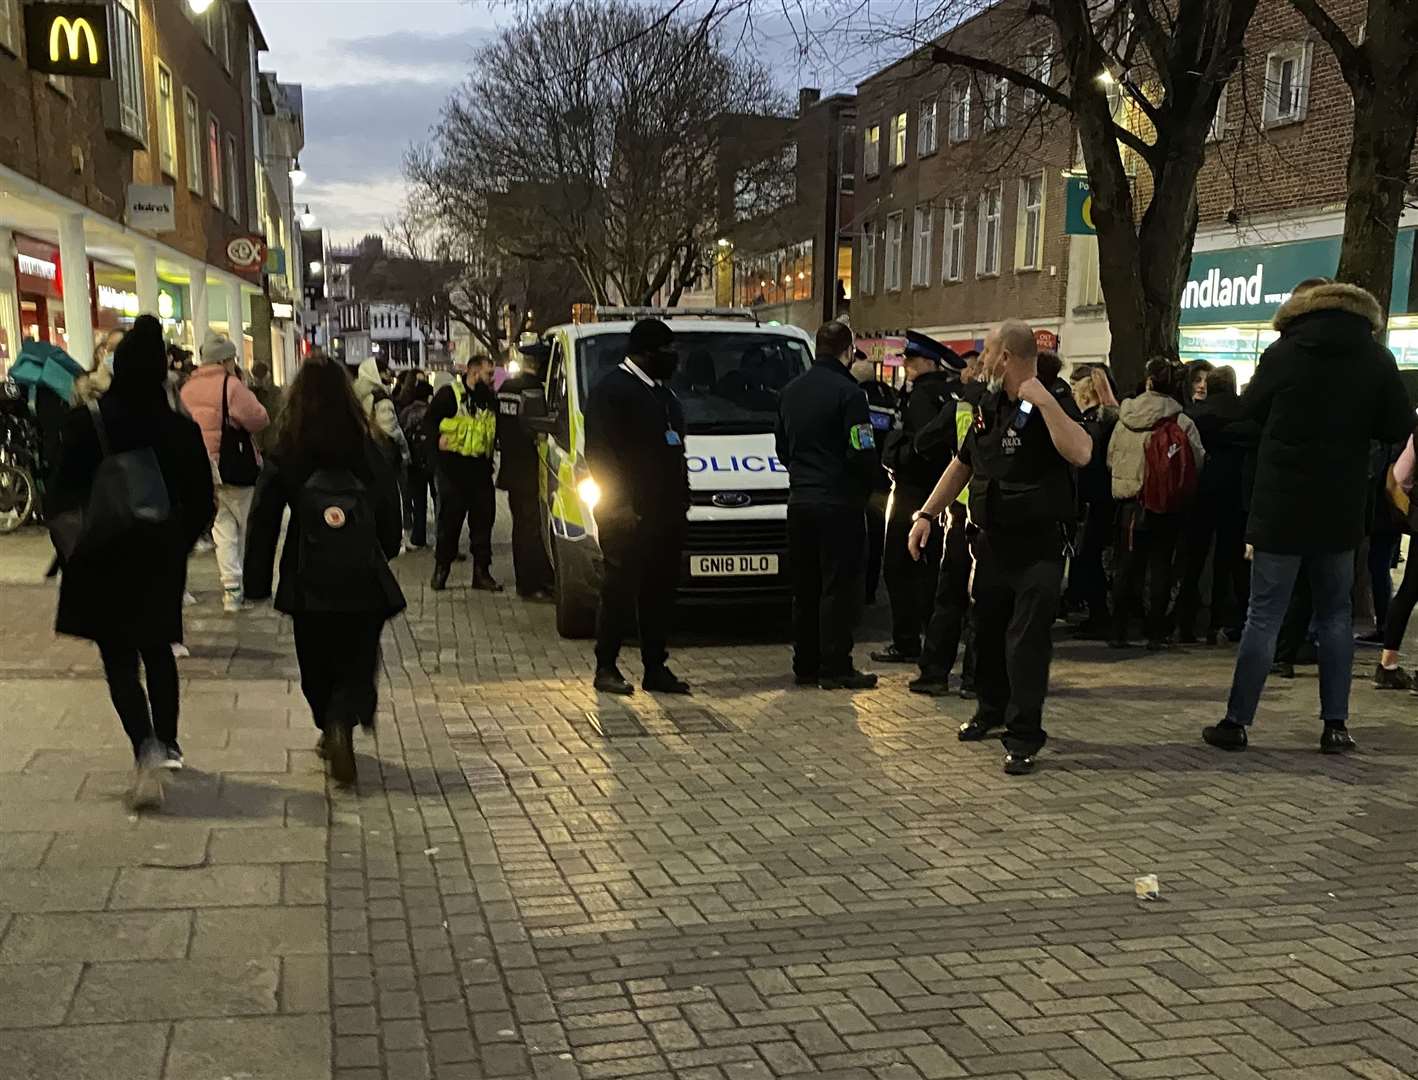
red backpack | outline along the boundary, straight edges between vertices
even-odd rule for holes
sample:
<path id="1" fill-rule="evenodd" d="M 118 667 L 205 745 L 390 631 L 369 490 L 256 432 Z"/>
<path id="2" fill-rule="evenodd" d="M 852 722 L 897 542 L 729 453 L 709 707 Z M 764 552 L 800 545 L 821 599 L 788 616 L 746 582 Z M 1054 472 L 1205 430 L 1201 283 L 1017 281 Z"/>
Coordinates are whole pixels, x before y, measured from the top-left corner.
<path id="1" fill-rule="evenodd" d="M 1156 513 L 1176 513 L 1186 508 L 1197 490 L 1198 476 L 1194 453 L 1188 436 L 1175 417 L 1167 417 L 1156 424 L 1145 440 L 1143 482 L 1139 500 L 1145 510 Z"/>

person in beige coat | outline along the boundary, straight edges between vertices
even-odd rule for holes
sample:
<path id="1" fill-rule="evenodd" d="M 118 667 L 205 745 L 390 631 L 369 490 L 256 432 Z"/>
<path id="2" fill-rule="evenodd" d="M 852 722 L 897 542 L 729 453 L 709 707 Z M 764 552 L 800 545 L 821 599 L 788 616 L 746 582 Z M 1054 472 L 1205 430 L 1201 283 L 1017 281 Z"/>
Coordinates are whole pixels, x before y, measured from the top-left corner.
<path id="1" fill-rule="evenodd" d="M 1116 648 L 1127 648 L 1130 619 L 1141 592 L 1144 574 L 1150 574 L 1147 611 L 1147 647 L 1154 651 L 1165 647 L 1168 635 L 1173 560 L 1185 512 L 1160 513 L 1143 507 L 1140 500 L 1145 482 L 1147 441 L 1159 424 L 1173 418 L 1188 440 L 1196 470 L 1203 468 L 1205 453 L 1196 426 L 1182 411 L 1181 367 L 1159 356 L 1148 362 L 1145 392 L 1122 403 L 1107 454 L 1113 498 L 1119 503 L 1118 565 L 1114 583 L 1114 632 L 1109 644 Z"/>

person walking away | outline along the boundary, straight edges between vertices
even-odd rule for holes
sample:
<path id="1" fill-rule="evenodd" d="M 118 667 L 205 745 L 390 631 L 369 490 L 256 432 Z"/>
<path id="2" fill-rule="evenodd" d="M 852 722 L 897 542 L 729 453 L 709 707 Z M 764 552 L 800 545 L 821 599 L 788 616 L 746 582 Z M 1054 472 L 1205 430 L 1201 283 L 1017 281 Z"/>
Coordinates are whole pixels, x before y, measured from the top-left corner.
<path id="1" fill-rule="evenodd" d="M 419 382 L 411 389 L 412 401 L 399 413 L 399 420 L 409 451 L 409 462 L 405 483 L 402 488 L 405 510 L 405 524 L 409 534 L 409 547 L 422 550 L 427 546 L 428 512 L 430 491 L 433 487 L 436 464 L 436 443 L 429 432 L 428 413 L 433 392 L 432 388 L 427 382 Z"/>
<path id="2" fill-rule="evenodd" d="M 1196 642 L 1196 617 L 1200 605 L 1201 579 L 1210 554 L 1212 571 L 1206 644 L 1215 645 L 1224 629 L 1233 641 L 1239 639 L 1248 593 L 1248 569 L 1245 554 L 1244 470 L 1246 457 L 1255 445 L 1260 433 L 1253 423 L 1241 417 L 1235 369 L 1223 365 L 1206 374 L 1206 392 L 1186 410 L 1197 430 L 1207 457 L 1193 507 L 1184 525 L 1182 568 L 1175 614 L 1178 641 L 1184 644 Z"/>
<path id="3" fill-rule="evenodd" d="M 1110 636 L 1112 628 L 1108 607 L 1108 581 L 1104 563 L 1105 554 L 1114 541 L 1117 508 L 1113 500 L 1106 453 L 1118 418 L 1118 403 L 1106 369 L 1096 365 L 1077 368 L 1072 375 L 1071 390 L 1093 444 L 1093 452 L 1088 464 L 1078 471 L 1078 496 L 1082 529 L 1074 557 L 1070 560 L 1068 590 L 1074 602 L 1086 608 L 1087 616 L 1075 629 L 1075 636 L 1087 639 L 1104 639 Z"/>
<path id="4" fill-rule="evenodd" d="M 1009 320 L 988 336 L 982 362 L 989 382 L 967 439 L 927 500 L 908 540 L 912 555 L 922 557 L 935 518 L 969 485 L 971 518 L 979 527 L 975 581 L 978 708 L 974 717 L 958 730 L 960 741 L 981 741 L 1003 726 L 1004 771 L 1012 776 L 1032 772 L 1047 736 L 1042 723 L 1051 654 L 1051 630 L 1060 598 L 1066 533 L 1077 512 L 1071 470 L 1088 464 L 1093 444 L 1067 386 L 1057 382 L 1051 390 L 1037 379 L 1037 345 L 1033 330 L 1020 320 Z"/>
<path id="5" fill-rule="evenodd" d="M 429 437 L 437 442 L 435 480 L 439 490 L 435 566 L 430 586 L 435 591 L 445 590 L 465 519 L 468 524 L 473 565 L 472 589 L 500 593 L 503 588 L 491 574 L 492 532 L 495 521 L 496 501 L 493 480 L 497 399 L 492 387 L 494 364 L 490 357 L 472 357 L 464 373 L 433 395 L 427 415 Z"/>
<path id="6" fill-rule="evenodd" d="M 896 390 L 877 376 L 876 366 L 862 350 L 854 348 L 850 370 L 852 377 L 862 388 L 867 397 L 878 462 L 882 461 L 882 451 L 886 435 L 896 425 L 899 415 L 899 397 Z M 873 475 L 873 483 L 866 510 L 867 546 L 865 572 L 865 602 L 869 607 L 876 602 L 883 571 L 885 536 L 891 481 L 883 465 Z"/>
<path id="7" fill-rule="evenodd" d="M 252 364 L 249 386 L 252 393 L 266 411 L 270 423 L 254 437 L 258 452 L 264 457 L 273 449 L 279 430 L 279 425 L 282 408 L 282 390 L 274 384 L 270 366 L 262 360 Z"/>
<path id="8" fill-rule="evenodd" d="M 963 640 L 965 651 L 961 661 L 960 696 L 967 699 L 975 697 L 974 633 L 969 594 L 974 562 L 973 548 L 978 530 L 968 520 L 968 490 L 963 489 L 946 511 L 942 554 L 931 618 L 924 636 L 919 676 L 908 685 L 912 692 L 939 697 L 949 693 L 951 675 Z M 979 353 L 973 353 L 955 388 L 955 398 L 917 437 L 917 445 L 924 454 L 942 454 L 947 462 L 955 459 L 969 434 L 986 387 L 980 376 Z"/>
<path id="9" fill-rule="evenodd" d="M 853 634 L 864 596 L 865 512 L 879 463 L 867 397 L 848 370 L 854 349 L 851 329 L 839 320 L 826 323 L 817 331 L 815 363 L 809 370 L 793 379 L 781 392 L 776 433 L 776 453 L 789 474 L 788 537 L 794 599 L 794 674 L 797 685 L 818 685 L 824 689 L 870 690 L 877 685 L 877 675 L 856 670 L 852 660 Z"/>
<path id="10" fill-rule="evenodd" d="M 584 410 L 586 462 L 601 495 L 593 510 L 604 566 L 596 628 L 594 689 L 607 694 L 630 695 L 634 689 L 618 669 L 618 657 L 624 641 L 638 627 L 643 669 L 641 686 L 645 691 L 681 695 L 690 693 L 690 687 L 668 668 L 668 640 L 685 539 L 690 493 L 684 442 L 686 429 L 683 406 L 669 385 L 677 364 L 673 332 L 665 322 L 651 318 L 638 320 L 630 331 L 625 361 L 603 376 L 588 399 Z"/>
<path id="11" fill-rule="evenodd" d="M 514 572 L 517 593 L 522 598 L 542 602 L 553 601 L 553 574 L 542 527 L 542 505 L 539 480 L 541 466 L 536 435 L 525 427 L 522 416 L 522 393 L 542 387 L 542 371 L 550 347 L 540 342 L 520 348 L 522 359 L 520 372 L 504 381 L 498 392 L 497 436 L 500 458 L 497 486 L 506 493 L 512 517 L 512 537 Z"/>
<path id="12" fill-rule="evenodd" d="M 1377 340 L 1386 323 L 1375 297 L 1359 287 L 1316 278 L 1302 282 L 1278 311 L 1273 324 L 1281 337 L 1266 349 L 1242 398 L 1242 413 L 1261 427 L 1247 540 L 1254 550 L 1249 607 L 1224 718 L 1201 733 L 1208 744 L 1224 750 L 1244 750 L 1276 648 L 1281 623 L 1299 574 L 1308 576 L 1319 644 L 1321 751 L 1340 754 L 1356 747 L 1347 729 L 1354 646 L 1351 602 L 1355 550 L 1363 536 L 1370 441 L 1398 442 L 1412 431 L 1414 414 L 1391 353 Z M 1345 377 L 1332 377 L 1338 365 Z"/>
<path id="13" fill-rule="evenodd" d="M 213 517 L 214 497 L 212 473 L 201 432 L 193 421 L 171 410 L 165 390 L 165 366 L 161 324 L 145 314 L 114 348 L 112 386 L 101 402 L 70 412 L 64 424 L 49 506 L 52 520 L 89 506 L 106 462 L 133 454 L 157 468 L 161 490 L 152 492 L 166 510 L 160 520 L 136 521 L 117 535 L 81 541 L 63 563 L 55 631 L 97 643 L 112 701 L 131 743 L 137 770 L 127 799 L 134 809 L 152 809 L 162 803 L 162 769 L 180 769 L 184 763 L 178 739 L 179 683 L 172 647 L 183 639 L 183 606 L 188 556 Z"/>
<path id="14" fill-rule="evenodd" d="M 1399 589 L 1387 605 L 1383 628 L 1382 651 L 1374 673 L 1374 687 L 1381 690 L 1414 689 L 1414 676 L 1401 668 L 1399 651 L 1418 596 L 1418 555 L 1410 540 L 1410 548 Z M 1411 498 L 1415 476 L 1415 437 L 1410 436 L 1392 469 L 1391 480 L 1394 490 L 1391 495 L 1387 489 L 1381 496 L 1378 514 L 1387 514 L 1392 520 L 1401 510 L 1410 538 L 1418 524 L 1418 510 Z M 1384 566 L 1383 574 L 1390 574 L 1388 567 Z"/>
<path id="15" fill-rule="evenodd" d="M 1113 498 L 1120 504 L 1117 549 L 1120 564 L 1114 582 L 1114 630 L 1110 647 L 1129 648 L 1129 629 L 1146 574 L 1150 580 L 1146 614 L 1147 648 L 1154 651 L 1166 648 L 1175 551 L 1187 510 L 1194 498 L 1206 454 L 1193 421 L 1183 413 L 1177 376 L 1179 368 L 1165 357 L 1155 357 L 1147 364 L 1145 392 L 1122 403 L 1107 455 Z"/>
<path id="16" fill-rule="evenodd" d="M 902 398 L 899 418 L 884 439 L 881 458 L 893 484 L 887 514 L 883 568 L 892 614 L 892 641 L 887 647 L 871 654 L 873 662 L 919 664 L 923 638 L 930 620 L 942 552 L 941 537 L 933 532 L 926 559 L 913 560 L 907 551 L 905 542 L 916 514 L 951 458 L 942 447 L 931 447 L 932 453 L 924 453 L 917 443 L 918 435 L 956 399 L 959 371 L 964 366 L 953 351 L 916 331 L 908 331 L 903 363 L 909 380 L 907 393 Z"/>
<path id="17" fill-rule="evenodd" d="M 245 609 L 242 575 L 246 523 L 261 462 L 252 440 L 269 425 L 269 415 L 254 394 L 235 376 L 236 346 L 225 335 L 209 330 L 201 346 L 201 363 L 184 384 L 180 393 L 182 403 L 200 428 L 211 462 L 217 497 L 217 512 L 211 528 L 223 593 L 223 609 L 229 614 Z"/>
<path id="18" fill-rule="evenodd" d="M 343 367 L 317 354 L 303 364 L 290 390 L 286 418 L 273 453 L 263 468 L 252 506 L 245 573 L 251 599 L 271 598 L 276 554 L 286 509 L 290 509 L 274 602 L 275 610 L 291 617 L 303 692 L 321 736 L 317 747 L 336 783 L 353 784 L 357 774 L 352 735 L 356 725 L 372 731 L 375 718 L 381 634 L 386 621 L 404 609 L 406 603 L 387 561 L 398 555 L 402 536 L 402 514 L 396 476 L 383 448 L 377 444 Z"/>

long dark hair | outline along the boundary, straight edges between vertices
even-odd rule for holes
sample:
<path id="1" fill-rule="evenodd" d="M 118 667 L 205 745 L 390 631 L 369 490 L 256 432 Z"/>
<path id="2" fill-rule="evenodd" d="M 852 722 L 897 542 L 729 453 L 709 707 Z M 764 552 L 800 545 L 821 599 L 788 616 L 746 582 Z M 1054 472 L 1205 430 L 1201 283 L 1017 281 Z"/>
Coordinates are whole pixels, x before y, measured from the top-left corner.
<path id="1" fill-rule="evenodd" d="M 282 463 L 313 468 L 362 468 L 365 458 L 365 445 L 369 435 L 369 426 L 354 394 L 349 376 L 341 366 L 319 355 L 310 357 L 301 367 L 290 389 L 284 409 L 275 454 Z"/>

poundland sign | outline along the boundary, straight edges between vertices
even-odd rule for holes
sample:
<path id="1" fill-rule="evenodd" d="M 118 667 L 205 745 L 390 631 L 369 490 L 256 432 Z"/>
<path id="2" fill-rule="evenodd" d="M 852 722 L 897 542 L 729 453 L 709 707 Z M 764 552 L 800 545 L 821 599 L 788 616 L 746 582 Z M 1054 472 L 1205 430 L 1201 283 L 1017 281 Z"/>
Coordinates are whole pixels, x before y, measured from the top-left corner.
<path id="1" fill-rule="evenodd" d="M 1279 307 L 1288 299 L 1295 285 L 1309 277 L 1333 275 L 1338 264 L 1341 241 L 1340 236 L 1273 245 L 1194 253 L 1182 299 L 1181 324 L 1186 325 L 1269 323 Z M 1400 231 L 1396 246 L 1391 310 L 1395 313 L 1407 312 L 1414 253 L 1415 230 Z"/>

